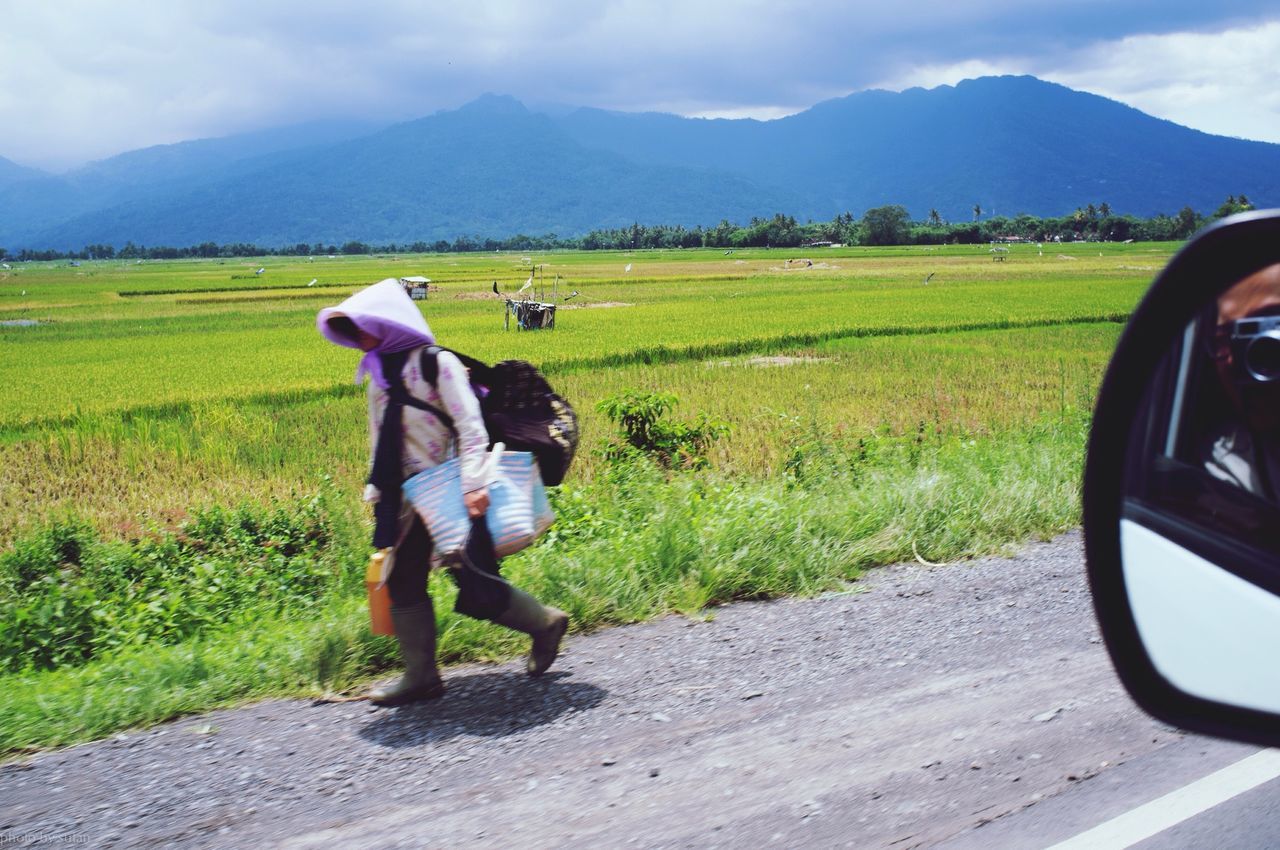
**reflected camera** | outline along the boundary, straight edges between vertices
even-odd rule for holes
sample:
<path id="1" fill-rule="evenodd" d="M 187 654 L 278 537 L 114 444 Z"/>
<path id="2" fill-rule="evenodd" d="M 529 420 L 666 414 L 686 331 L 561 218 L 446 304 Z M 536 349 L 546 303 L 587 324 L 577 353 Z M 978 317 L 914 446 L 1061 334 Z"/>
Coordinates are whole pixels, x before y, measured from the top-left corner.
<path id="1" fill-rule="evenodd" d="M 1267 383 L 1280 380 L 1280 315 L 1238 319 L 1230 324 L 1230 348 L 1234 370 L 1239 377 L 1248 381 Z"/>

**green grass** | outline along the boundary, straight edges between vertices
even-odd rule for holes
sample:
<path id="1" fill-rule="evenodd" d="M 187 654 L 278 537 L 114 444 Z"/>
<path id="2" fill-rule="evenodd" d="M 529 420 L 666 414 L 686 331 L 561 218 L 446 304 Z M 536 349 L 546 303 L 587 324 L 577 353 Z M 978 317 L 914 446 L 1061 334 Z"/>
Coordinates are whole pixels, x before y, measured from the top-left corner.
<path id="1" fill-rule="evenodd" d="M 846 449 L 874 433 L 905 434 L 926 422 L 932 430 L 988 435 L 1088 406 L 1121 326 L 1109 322 L 1018 329 L 847 339 L 775 353 L 795 359 L 785 366 L 759 365 L 756 355 L 577 371 L 554 377 L 556 386 L 576 404 L 585 437 L 570 480 L 589 482 L 602 466 L 599 455 L 613 427 L 596 411 L 595 402 L 626 388 L 674 392 L 681 400 L 675 416 L 692 418 L 700 412 L 729 423 L 733 430 L 711 453 L 712 466 L 725 473 L 765 478 L 786 468 L 797 445 L 811 440 L 815 428 Z M 346 495 L 344 511 L 356 516 L 361 480 L 367 471 L 368 438 L 363 401 L 355 387 L 341 384 L 331 393 L 281 391 L 242 401 L 175 402 L 150 408 L 81 414 L 38 427 L 26 427 L 0 439 L 0 538 L 2 543 L 50 518 L 71 514 L 91 520 L 110 536 L 126 536 L 150 525 L 171 526 L 196 507 L 299 497 L 316 489 L 327 474 Z"/>
<path id="2" fill-rule="evenodd" d="M 589 486 L 558 493 L 559 525 L 540 545 L 505 562 L 504 571 L 514 582 L 569 612 L 577 631 L 636 621 L 671 611 L 694 614 L 733 600 L 809 594 L 846 587 L 868 567 L 917 557 L 942 562 L 1000 550 L 1011 541 L 1051 535 L 1076 524 L 1084 420 L 1077 416 L 980 440 L 928 433 L 872 440 L 860 454 L 846 455 L 817 444 L 797 474 L 749 481 L 712 474 L 666 476 L 650 466 L 617 468 Z M 390 639 L 371 637 L 359 595 L 335 589 L 303 618 L 250 618 L 175 645 L 136 647 L 85 664 L 0 676 L 0 753 L 70 743 L 254 697 L 324 693 L 353 686 L 395 660 Z M 506 657 L 522 642 L 513 632 L 452 614 L 449 582 L 439 575 L 432 578 L 443 662 Z"/>
<path id="3" fill-rule="evenodd" d="M 714 252 L 659 252 L 636 263 L 650 275 L 633 281 L 588 277 L 618 270 L 575 265 L 576 255 L 555 255 L 556 263 L 575 275 L 563 288 L 582 291 L 577 310 L 563 311 L 554 335 L 503 332 L 500 304 L 484 298 L 488 286 L 470 279 L 449 280 L 449 268 L 432 274 L 442 287 L 423 307 L 437 335 L 449 345 L 493 361 L 510 357 L 533 360 L 551 373 L 767 351 L 847 337 L 963 327 L 995 327 L 1126 316 L 1151 276 L 1127 260 L 1135 246 L 1106 246 L 1108 256 L 1069 261 L 1035 255 L 1029 246 L 1018 246 L 1026 256 L 995 265 L 983 251 L 885 257 L 873 252 L 831 259 L 827 269 L 778 272 L 779 257 L 767 261 L 728 259 Z M 67 269 L 32 269 L 13 281 L 0 280 L 0 292 L 9 291 L 46 272 L 52 280 L 31 290 L 22 310 L 0 308 L 0 317 L 49 319 L 43 327 L 0 327 L 0 379 L 8 389 L 0 401 L 0 430 L 74 415 L 181 402 L 244 398 L 271 391 L 324 392 L 342 384 L 354 366 L 351 353 L 325 343 L 314 330 L 314 311 L 343 297 L 344 291 L 256 304 L 242 299 L 260 291 L 260 282 L 247 281 L 241 299 L 182 305 L 172 296 L 120 299 L 117 288 L 199 283 L 200 266 L 185 262 L 160 275 L 152 263 L 141 281 L 128 265 L 102 271 L 112 287 L 66 279 Z M 305 268 L 287 273 L 291 281 L 312 273 Z M 386 273 L 370 270 L 364 284 Z M 707 275 L 710 270 L 735 271 L 735 275 Z M 365 266 L 351 264 L 354 278 Z M 66 304 L 70 292 L 82 300 Z"/>
<path id="4" fill-rule="evenodd" d="M 217 262 L 28 264 L 0 275 L 0 319 L 35 318 L 45 325 L 0 328 L 0 560 L 47 549 L 0 588 L 0 601 L 32 635 L 7 633 L 15 671 L 0 676 L 0 752 L 63 744 L 248 698 L 349 688 L 394 662 L 392 642 L 369 636 L 357 585 L 366 548 L 367 518 L 358 496 L 369 458 L 362 392 L 349 381 L 359 355 L 325 343 L 314 330 L 314 311 L 381 277 L 424 273 L 439 286 L 422 308 L 443 343 L 491 361 L 513 356 L 537 362 L 580 413 L 585 439 L 568 481 L 555 497 L 560 519 L 543 543 L 504 564 L 513 580 L 570 612 L 578 629 L 635 621 L 670 611 L 693 613 L 733 600 L 840 589 L 870 566 L 918 557 L 937 562 L 987 553 L 1077 524 L 1079 469 L 1092 397 L 1123 320 L 1176 245 L 1014 246 L 1006 263 L 993 263 L 982 246 L 814 251 L 682 251 L 536 255 L 548 290 L 580 291 L 552 333 L 504 332 L 500 304 L 485 296 L 493 280 L 514 291 L 531 273 L 519 255 L 282 259 Z M 676 418 L 710 417 L 730 424 L 701 472 L 669 474 L 602 460 L 612 430 L 596 404 L 627 389 L 676 394 Z M 278 564 L 253 535 L 213 543 L 211 550 L 184 548 L 192 527 L 234 507 L 252 525 L 280 508 L 300 514 L 321 492 L 325 541 Z M 450 613 L 451 587 L 436 576 L 441 656 L 452 661 L 506 657 L 520 646 L 509 632 Z M 69 529 L 83 541 L 84 558 L 45 544 Z M 815 267 L 789 271 L 785 259 L 805 255 Z"/>

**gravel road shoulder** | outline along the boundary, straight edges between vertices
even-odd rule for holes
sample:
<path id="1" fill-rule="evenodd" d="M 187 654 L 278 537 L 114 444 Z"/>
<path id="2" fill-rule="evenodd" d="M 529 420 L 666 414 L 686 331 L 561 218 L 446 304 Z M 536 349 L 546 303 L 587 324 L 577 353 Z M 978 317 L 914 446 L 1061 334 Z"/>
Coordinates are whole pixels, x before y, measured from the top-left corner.
<path id="1" fill-rule="evenodd" d="M 95 847 L 187 847 L 728 846 L 928 846 L 1049 797 L 1116 764 L 1181 738 L 1140 713 L 1120 691 L 1097 635 L 1083 575 L 1080 535 L 1075 532 L 1017 554 L 939 567 L 904 565 L 872 571 L 853 593 L 729 606 L 705 622 L 676 617 L 572 638 L 557 668 L 540 680 L 527 680 L 516 663 L 450 669 L 445 699 L 399 710 L 375 710 L 363 703 L 267 702 L 190 718 L 0 767 L 0 838 L 38 845 L 76 841 Z"/>

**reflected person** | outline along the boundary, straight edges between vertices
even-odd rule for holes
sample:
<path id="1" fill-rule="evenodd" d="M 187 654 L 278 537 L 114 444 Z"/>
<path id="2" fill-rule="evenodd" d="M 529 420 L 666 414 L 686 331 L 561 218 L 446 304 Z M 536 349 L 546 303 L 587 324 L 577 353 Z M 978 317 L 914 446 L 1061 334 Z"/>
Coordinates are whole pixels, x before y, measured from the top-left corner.
<path id="1" fill-rule="evenodd" d="M 1261 497 L 1276 501 L 1280 476 L 1280 263 L 1247 276 L 1223 292 L 1216 301 L 1216 319 L 1210 345 L 1218 382 L 1229 401 L 1234 416 L 1220 424 L 1211 436 L 1204 467 L 1211 475 Z"/>

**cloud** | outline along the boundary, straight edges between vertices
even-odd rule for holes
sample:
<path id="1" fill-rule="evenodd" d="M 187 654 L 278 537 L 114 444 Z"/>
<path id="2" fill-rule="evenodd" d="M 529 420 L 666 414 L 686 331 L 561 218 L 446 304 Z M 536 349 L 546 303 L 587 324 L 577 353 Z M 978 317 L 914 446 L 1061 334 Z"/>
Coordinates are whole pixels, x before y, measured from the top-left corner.
<path id="1" fill-rule="evenodd" d="M 1268 16 L 1258 1 L 1197 2 L 1141 0 L 988 0 L 980 5 L 937 0 L 901 4 L 802 0 L 567 0 L 535 5 L 519 0 L 474 0 L 469 4 L 414 0 L 274 0 L 175 0 L 162 4 L 89 0 L 10 0 L 0 32 L 0 113 L 6 122 L 0 156 L 55 169 L 136 147 L 321 118 L 406 119 L 457 106 L 489 90 L 527 100 L 688 114 L 775 117 L 885 81 L 933 79 L 959 69 L 1056 73 L 1055 81 L 1086 80 L 1090 91 L 1136 94 L 1159 104 L 1160 81 L 1136 74 L 1141 59 L 1184 37 L 1212 39 L 1265 24 Z M 1204 97 L 1203 116 L 1213 111 L 1211 85 L 1233 93 L 1244 86 L 1215 77 L 1194 81 L 1170 68 L 1168 74 Z M 1132 61 L 1115 63 L 1106 53 L 1117 44 Z"/>
<path id="2" fill-rule="evenodd" d="M 1072 66 L 1047 70 L 1046 75 L 1065 85 L 1108 96 L 1164 118 L 1209 132 L 1280 143 L 1280 90 L 1276 86 L 1277 57 L 1280 53 L 1280 20 L 1266 24 L 1214 34 L 1183 33 L 1161 36 L 1133 36 L 1107 46 L 1096 46 L 1080 52 Z"/>
<path id="3" fill-rule="evenodd" d="M 1276 56 L 1280 55 L 1280 20 L 1213 33 L 1182 32 L 1157 35 L 1137 35 L 1089 45 L 1051 57 L 1008 57 L 995 61 L 975 60 L 946 65 L 924 65 L 882 84 L 886 87 L 933 86 L 989 74 L 1031 74 L 1069 87 L 1109 97 L 1156 116 L 1211 133 L 1280 143 L 1280 90 L 1275 87 Z"/>

